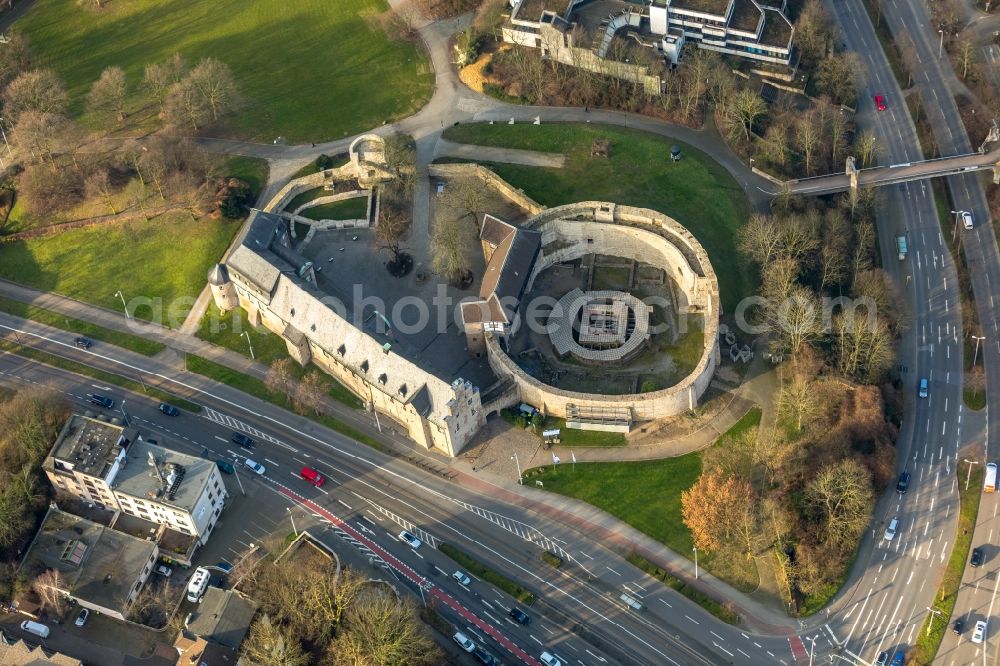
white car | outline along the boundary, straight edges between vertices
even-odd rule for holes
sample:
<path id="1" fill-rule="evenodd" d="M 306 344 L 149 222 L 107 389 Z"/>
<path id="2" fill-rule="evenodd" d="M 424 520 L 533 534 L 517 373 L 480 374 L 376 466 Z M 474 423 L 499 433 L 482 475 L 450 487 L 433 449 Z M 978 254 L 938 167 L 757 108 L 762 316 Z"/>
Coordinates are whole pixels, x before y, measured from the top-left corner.
<path id="1" fill-rule="evenodd" d="M 884 539 L 891 542 L 894 538 L 897 530 L 898 524 L 898 518 L 894 517 L 890 522 L 886 530 L 884 535 Z"/>
<path id="2" fill-rule="evenodd" d="M 466 653 L 472 653 L 475 649 L 475 645 L 463 632 L 458 632 L 453 635 L 453 639 Z"/>
<path id="3" fill-rule="evenodd" d="M 77 617 L 75 621 L 75 627 L 83 627 L 85 624 L 89 616 L 89 609 L 82 609 Z M 981 624 L 985 626 L 985 622 Z"/>
<path id="4" fill-rule="evenodd" d="M 964 228 L 967 230 L 973 230 L 973 217 L 971 213 L 967 211 L 963 211 L 961 214 Z"/>
<path id="5" fill-rule="evenodd" d="M 464 586 L 468 586 L 471 584 L 471 580 L 469 576 L 460 570 L 456 570 L 452 575 L 452 578 Z"/>
<path id="6" fill-rule="evenodd" d="M 562 666 L 562 662 L 554 655 L 546 651 L 540 654 L 540 658 L 541 662 L 547 666 Z"/>
<path id="7" fill-rule="evenodd" d="M 986 633 L 987 627 L 987 622 L 983 620 L 979 620 L 975 625 L 973 634 L 971 640 L 974 643 L 982 643 L 984 639 Z"/>
<path id="8" fill-rule="evenodd" d="M 245 466 L 254 472 L 259 475 L 264 475 L 266 470 L 264 466 L 251 459 L 247 458 L 244 463 Z"/>
<path id="9" fill-rule="evenodd" d="M 402 541 L 406 543 L 415 550 L 419 548 L 422 545 L 422 541 L 412 534 L 404 530 L 399 533 L 398 538 Z"/>
<path id="10" fill-rule="evenodd" d="M 164 577 L 168 577 L 169 578 L 172 574 L 172 568 L 162 564 L 155 567 L 155 573 Z"/>

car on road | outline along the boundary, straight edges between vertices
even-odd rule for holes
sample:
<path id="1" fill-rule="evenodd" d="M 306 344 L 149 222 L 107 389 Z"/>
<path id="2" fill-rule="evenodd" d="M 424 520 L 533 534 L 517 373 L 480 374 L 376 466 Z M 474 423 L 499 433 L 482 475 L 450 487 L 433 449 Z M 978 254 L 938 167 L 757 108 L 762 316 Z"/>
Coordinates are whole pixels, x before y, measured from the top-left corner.
<path id="1" fill-rule="evenodd" d="M 161 564 L 156 566 L 154 570 L 156 574 L 169 578 L 172 574 L 173 571 L 171 567 Z"/>
<path id="2" fill-rule="evenodd" d="M 980 566 L 984 561 L 985 553 L 981 546 L 973 549 L 971 557 L 970 563 L 972 567 L 976 567 Z"/>
<path id="3" fill-rule="evenodd" d="M 74 623 L 76 627 L 83 627 L 85 624 L 89 616 L 89 609 L 82 609 L 78 615 Z"/>
<path id="4" fill-rule="evenodd" d="M 886 111 L 887 107 L 884 96 L 880 94 L 876 94 L 874 97 L 874 102 L 877 110 L 881 112 L 882 111 Z"/>
<path id="5" fill-rule="evenodd" d="M 75 338 L 74 342 L 77 347 L 85 349 L 89 349 L 92 345 L 92 341 L 90 339 L 81 336 Z"/>
<path id="6" fill-rule="evenodd" d="M 412 534 L 404 530 L 399 533 L 398 538 L 402 541 L 406 543 L 412 548 L 416 550 L 422 545 L 422 541 Z"/>
<path id="7" fill-rule="evenodd" d="M 108 409 L 112 409 L 115 403 L 111 398 L 98 394 L 88 394 L 89 403 Z"/>
<path id="8" fill-rule="evenodd" d="M 460 570 L 456 570 L 452 575 L 452 578 L 464 586 L 468 586 L 471 584 L 471 580 L 469 576 Z"/>
<path id="9" fill-rule="evenodd" d="M 166 403 L 159 403 L 158 410 L 162 413 L 168 416 L 174 417 L 179 416 L 180 410 L 173 406 Z"/>
<path id="10" fill-rule="evenodd" d="M 251 459 L 247 458 L 244 462 L 245 466 L 254 472 L 259 475 L 264 475 L 266 470 L 264 466 Z"/>
<path id="11" fill-rule="evenodd" d="M 905 666 L 906 661 L 905 657 L 905 653 L 902 651 L 897 651 L 894 657 L 892 662 L 892 666 Z"/>
<path id="12" fill-rule="evenodd" d="M 973 217 L 971 213 L 967 211 L 962 211 L 961 214 L 964 229 L 968 230 L 972 230 L 974 227 L 973 221 Z"/>
<path id="13" fill-rule="evenodd" d="M 466 653 L 472 653 L 476 648 L 475 644 L 462 632 L 457 632 L 453 635 L 453 639 Z"/>
<path id="14" fill-rule="evenodd" d="M 964 630 L 964 620 L 960 618 L 956 619 L 953 625 L 953 632 L 957 635 L 961 635 Z"/>
<path id="15" fill-rule="evenodd" d="M 976 622 L 971 640 L 974 643 L 982 643 L 986 634 L 987 628 L 987 623 L 984 619 Z"/>
<path id="16" fill-rule="evenodd" d="M 473 652 L 473 657 L 479 662 L 487 666 L 499 666 L 500 662 L 491 654 L 485 650 L 477 646 Z"/>
<path id="17" fill-rule="evenodd" d="M 232 464 L 224 460 L 220 459 L 216 460 L 216 464 L 223 473 L 231 475 L 235 473 L 235 468 Z"/>
<path id="18" fill-rule="evenodd" d="M 874 662 L 874 666 L 887 666 L 889 659 L 890 655 L 888 651 L 881 651 Z"/>
<path id="19" fill-rule="evenodd" d="M 898 517 L 893 517 L 890 522 L 886 530 L 884 535 L 884 539 L 891 542 L 895 537 L 898 526 Z"/>
<path id="20" fill-rule="evenodd" d="M 325 483 L 326 479 L 323 475 L 313 468 L 307 467 L 302 467 L 300 471 L 300 477 L 316 487 L 320 487 Z"/>
<path id="21" fill-rule="evenodd" d="M 920 398 L 927 398 L 929 394 L 929 388 L 928 379 L 924 378 L 920 378 L 919 385 L 918 394 Z"/>
<path id="22" fill-rule="evenodd" d="M 238 432 L 232 432 L 230 438 L 231 442 L 243 448 L 250 449 L 254 448 L 255 444 L 254 440 L 248 436 Z"/>
<path id="23" fill-rule="evenodd" d="M 904 494 L 907 492 L 908 488 L 911 478 L 911 473 L 904 471 L 900 476 L 897 483 L 896 490 L 899 494 Z"/>
<path id="24" fill-rule="evenodd" d="M 527 625 L 531 623 L 531 618 L 522 610 L 516 607 L 512 607 L 508 614 L 512 618 L 517 622 L 522 625 Z"/>
<path id="25" fill-rule="evenodd" d="M 562 662 L 554 655 L 546 651 L 541 653 L 540 657 L 540 661 L 547 666 L 562 666 Z"/>

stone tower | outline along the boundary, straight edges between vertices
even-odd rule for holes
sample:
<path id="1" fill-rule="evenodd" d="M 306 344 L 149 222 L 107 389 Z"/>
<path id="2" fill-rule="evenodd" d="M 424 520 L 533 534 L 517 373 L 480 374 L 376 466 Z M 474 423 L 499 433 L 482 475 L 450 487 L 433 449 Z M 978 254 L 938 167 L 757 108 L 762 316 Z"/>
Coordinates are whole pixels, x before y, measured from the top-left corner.
<path id="1" fill-rule="evenodd" d="M 230 280 L 225 266 L 221 264 L 217 264 L 212 267 L 208 273 L 207 280 L 211 290 L 215 304 L 224 313 L 240 306 L 234 285 Z"/>

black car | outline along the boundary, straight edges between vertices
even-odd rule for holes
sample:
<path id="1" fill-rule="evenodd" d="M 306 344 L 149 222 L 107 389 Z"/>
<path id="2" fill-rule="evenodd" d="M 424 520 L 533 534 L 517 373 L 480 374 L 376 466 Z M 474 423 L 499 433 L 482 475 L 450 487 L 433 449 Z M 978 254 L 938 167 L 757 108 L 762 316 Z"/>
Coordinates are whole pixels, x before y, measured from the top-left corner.
<path id="1" fill-rule="evenodd" d="M 508 615 L 520 624 L 525 625 L 531 624 L 531 618 L 522 610 L 516 607 L 512 607 Z"/>
<path id="2" fill-rule="evenodd" d="M 160 403 L 158 407 L 159 411 L 164 414 L 172 417 L 180 415 L 180 410 L 173 406 L 166 403 Z"/>
<path id="3" fill-rule="evenodd" d="M 114 401 L 109 397 L 97 394 L 88 394 L 89 403 L 90 402 L 95 405 L 108 409 L 112 409 L 114 406 Z"/>
<path id="4" fill-rule="evenodd" d="M 241 433 L 233 432 L 230 438 L 231 441 L 239 446 L 247 449 L 251 449 L 254 447 L 255 443 L 253 439 Z"/>
<path id="5" fill-rule="evenodd" d="M 955 620 L 953 627 L 953 630 L 956 635 L 960 635 L 964 630 L 964 621 L 960 618 Z"/>
<path id="6" fill-rule="evenodd" d="M 972 567 L 977 567 L 983 564 L 985 554 L 982 548 L 974 548 L 972 552 L 971 559 L 970 563 Z"/>
<path id="7" fill-rule="evenodd" d="M 879 653 L 879 654 L 875 662 L 875 666 L 887 666 L 889 659 L 889 651 L 883 651 Z"/>
<path id="8" fill-rule="evenodd" d="M 76 346 L 80 348 L 89 349 L 92 345 L 92 341 L 85 337 L 76 337 L 74 341 Z"/>
<path id="9" fill-rule="evenodd" d="M 498 660 L 488 652 L 478 646 L 474 649 L 473 656 L 477 661 L 488 666 L 495 666 L 499 664 Z"/>
<path id="10" fill-rule="evenodd" d="M 910 481 L 911 477 L 910 473 L 904 471 L 900 476 L 896 488 L 897 492 L 904 495 L 907 491 Z"/>

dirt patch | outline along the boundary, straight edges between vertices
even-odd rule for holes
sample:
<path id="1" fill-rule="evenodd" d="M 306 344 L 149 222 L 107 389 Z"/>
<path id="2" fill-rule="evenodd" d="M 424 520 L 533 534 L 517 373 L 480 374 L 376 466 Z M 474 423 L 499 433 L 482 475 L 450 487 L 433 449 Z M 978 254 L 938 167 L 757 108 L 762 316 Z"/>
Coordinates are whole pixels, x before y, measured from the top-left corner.
<path id="1" fill-rule="evenodd" d="M 496 53 L 510 48 L 510 44 L 503 44 L 498 47 L 493 46 L 479 55 L 476 61 L 464 67 L 459 70 L 459 78 L 464 84 L 473 90 L 480 93 L 484 93 L 484 84 L 500 85 L 500 81 L 490 76 L 486 71 Z"/>

